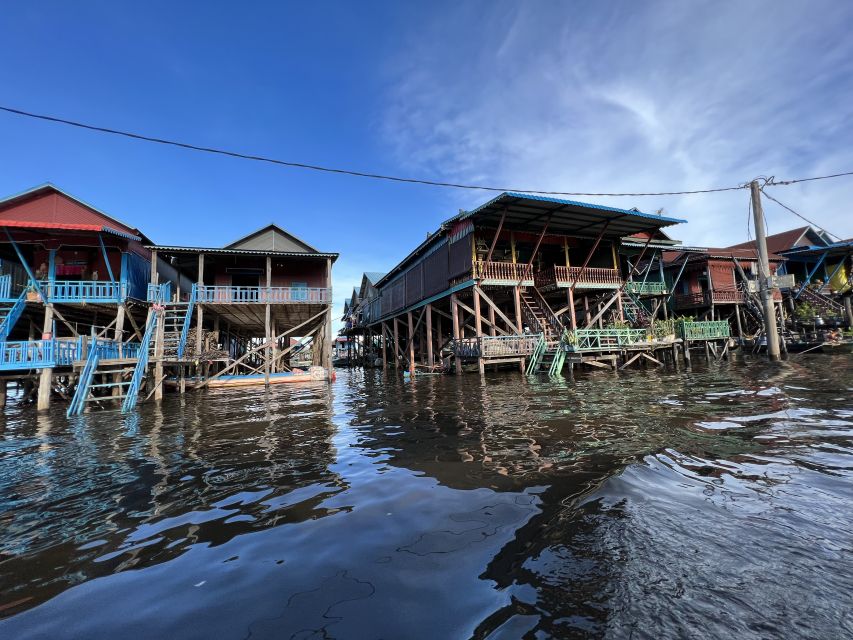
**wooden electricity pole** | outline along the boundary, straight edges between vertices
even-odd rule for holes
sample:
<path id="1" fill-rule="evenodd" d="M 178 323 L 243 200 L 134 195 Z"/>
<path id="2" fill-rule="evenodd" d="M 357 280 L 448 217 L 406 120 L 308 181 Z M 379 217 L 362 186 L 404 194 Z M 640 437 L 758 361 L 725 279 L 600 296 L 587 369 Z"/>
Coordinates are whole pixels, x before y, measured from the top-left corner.
<path id="1" fill-rule="evenodd" d="M 773 296 L 773 290 L 769 285 L 770 272 L 768 251 L 766 241 L 766 232 L 758 182 L 754 180 L 750 183 L 753 213 L 756 235 L 756 241 L 759 257 L 759 284 L 764 313 L 764 323 L 767 342 L 768 356 L 770 360 L 778 360 L 780 356 L 780 349 Z"/>

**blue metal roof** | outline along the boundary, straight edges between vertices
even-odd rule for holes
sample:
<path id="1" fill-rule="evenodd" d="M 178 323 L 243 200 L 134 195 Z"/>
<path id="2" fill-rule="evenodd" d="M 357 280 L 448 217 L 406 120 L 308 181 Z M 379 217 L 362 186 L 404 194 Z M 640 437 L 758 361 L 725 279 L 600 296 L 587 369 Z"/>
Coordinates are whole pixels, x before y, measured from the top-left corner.
<path id="1" fill-rule="evenodd" d="M 687 220 L 646 213 L 631 209 L 624 209 L 602 205 L 538 195 L 527 194 L 519 192 L 505 192 L 471 211 L 463 212 L 449 219 L 446 223 L 450 223 L 465 219 L 474 215 L 509 198 L 538 201 L 586 209 L 592 209 L 629 216 L 636 218 L 643 218 L 661 223 L 660 227 L 687 222 Z"/>

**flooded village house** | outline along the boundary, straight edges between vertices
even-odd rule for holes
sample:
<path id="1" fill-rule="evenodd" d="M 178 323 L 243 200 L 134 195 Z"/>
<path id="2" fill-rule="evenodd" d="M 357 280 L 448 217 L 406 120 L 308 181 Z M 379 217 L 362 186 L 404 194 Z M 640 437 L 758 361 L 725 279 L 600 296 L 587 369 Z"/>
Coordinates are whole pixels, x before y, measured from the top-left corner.
<path id="1" fill-rule="evenodd" d="M 36 396 L 39 409 L 48 408 L 52 395 L 69 401 L 69 415 L 97 406 L 119 406 L 128 411 L 139 398 L 162 397 L 164 389 L 239 384 L 266 384 L 312 377 L 294 370 L 295 363 L 331 367 L 331 268 L 338 254 L 321 252 L 273 224 L 221 248 L 157 247 L 143 233 L 53 186 L 46 185 L 0 201 L 0 295 L 3 307 L 0 328 L 0 390 L 4 404 L 6 385 L 10 380 L 23 385 L 25 397 Z"/>
<path id="2" fill-rule="evenodd" d="M 474 210 L 460 213 L 443 224 L 379 281 L 359 303 L 359 310 L 349 312 L 356 329 L 367 333 L 384 365 L 400 363 L 413 373 L 418 365 L 430 370 L 451 364 L 440 359 L 451 359 L 458 373 L 466 363 L 476 364 L 481 373 L 487 365 L 516 364 L 522 371 L 559 370 L 565 362 L 597 364 L 627 350 L 649 352 L 658 348 L 649 341 L 646 330 L 628 326 L 627 316 L 643 306 L 647 323 L 664 311 L 660 300 L 650 306 L 640 298 L 666 296 L 659 261 L 653 274 L 639 267 L 673 243 L 660 229 L 684 221 L 637 211 L 506 192 Z"/>

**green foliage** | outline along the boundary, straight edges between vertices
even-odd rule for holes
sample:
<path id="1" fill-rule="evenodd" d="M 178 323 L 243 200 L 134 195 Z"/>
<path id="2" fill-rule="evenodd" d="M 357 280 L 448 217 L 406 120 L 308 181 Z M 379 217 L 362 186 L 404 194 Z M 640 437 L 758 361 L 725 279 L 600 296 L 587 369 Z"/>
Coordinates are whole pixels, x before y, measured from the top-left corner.
<path id="1" fill-rule="evenodd" d="M 795 317 L 801 321 L 811 321 L 819 314 L 818 310 L 809 302 L 803 301 L 798 304 L 795 310 Z"/>

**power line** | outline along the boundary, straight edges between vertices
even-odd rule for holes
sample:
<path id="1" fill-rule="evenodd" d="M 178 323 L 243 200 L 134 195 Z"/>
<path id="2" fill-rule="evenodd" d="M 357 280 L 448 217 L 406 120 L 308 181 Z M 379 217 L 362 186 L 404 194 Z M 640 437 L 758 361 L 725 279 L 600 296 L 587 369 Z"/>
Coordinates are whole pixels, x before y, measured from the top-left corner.
<path id="1" fill-rule="evenodd" d="M 771 178 L 766 182 L 764 186 L 785 186 L 798 183 L 812 181 L 828 179 L 849 176 L 853 176 L 853 171 L 845 172 L 820 176 L 787 180 L 775 181 L 775 179 Z"/>
<path id="2" fill-rule="evenodd" d="M 378 174 L 284 160 L 203 146 L 99 126 L 47 115 L 34 113 L 0 105 L 0 110 L 12 114 L 75 127 L 159 144 L 168 145 L 191 150 L 268 163 L 295 168 L 396 182 L 462 189 L 496 192 L 516 192 L 547 196 L 630 197 L 684 195 L 701 194 L 740 190 L 749 186 L 742 185 L 718 188 L 675 191 L 624 193 L 563 192 L 463 184 Z"/>
<path id="3" fill-rule="evenodd" d="M 779 205 L 808 223 L 840 241 L 842 238 L 835 234 L 830 232 L 818 224 L 807 218 L 790 207 L 786 205 L 765 191 L 763 186 L 761 190 L 765 196 Z M 766 184 L 774 184 L 769 182 Z"/>

